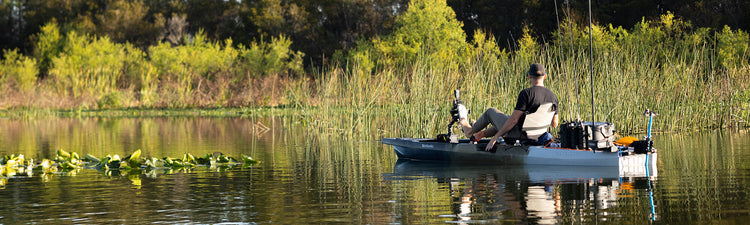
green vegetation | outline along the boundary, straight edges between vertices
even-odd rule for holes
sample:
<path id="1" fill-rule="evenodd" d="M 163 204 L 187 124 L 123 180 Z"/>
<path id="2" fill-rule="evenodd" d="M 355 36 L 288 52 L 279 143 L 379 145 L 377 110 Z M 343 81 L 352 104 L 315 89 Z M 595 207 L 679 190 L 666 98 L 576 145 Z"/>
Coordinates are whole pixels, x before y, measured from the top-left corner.
<path id="1" fill-rule="evenodd" d="M 37 71 L 37 64 L 35 59 L 21 55 L 15 50 L 7 51 L 9 50 L 4 50 L 4 54 L 5 58 L 0 65 L 0 74 L 5 75 L 0 77 L 0 84 L 14 84 L 19 91 L 28 91 L 33 86 L 36 79 Z"/>
<path id="2" fill-rule="evenodd" d="M 594 107 L 597 121 L 613 121 L 621 133 L 643 132 L 647 118 L 640 116 L 646 108 L 660 112 L 655 129 L 668 131 L 750 126 L 747 115 L 750 110 L 747 95 L 750 80 L 748 64 L 748 34 L 742 31 L 727 29 L 714 33 L 706 29 L 699 29 L 694 33 L 684 32 L 690 24 L 667 14 L 657 21 L 643 21 L 630 31 L 619 27 L 593 27 L 594 45 L 594 81 L 589 80 L 588 29 L 569 23 L 563 25 L 556 39 L 549 43 L 539 44 L 527 31 L 519 41 L 520 50 L 512 53 L 502 52 L 484 40 L 493 40 L 491 36 L 477 32 L 472 46 L 462 49 L 468 55 L 451 60 L 458 67 L 432 66 L 435 62 L 428 56 L 434 51 L 427 47 L 420 49 L 419 57 L 408 66 L 377 70 L 373 76 L 363 75 L 356 65 L 342 70 L 330 70 L 318 84 L 321 104 L 334 109 L 310 116 L 307 120 L 328 128 L 344 128 L 343 133 L 358 133 L 359 127 L 371 125 L 367 121 L 386 120 L 381 124 L 372 126 L 397 133 L 388 136 L 428 137 L 444 131 L 453 89 L 461 89 L 464 102 L 474 113 L 469 116 L 475 118 L 488 107 L 495 107 L 505 111 L 511 110 L 518 91 L 529 86 L 524 75 L 529 63 L 540 62 L 547 66 L 550 76 L 545 85 L 558 94 L 561 104 L 561 120 L 591 119 L 590 85 L 593 81 L 596 100 Z M 343 114 L 344 122 L 329 116 Z M 376 55 L 365 62 L 382 60 Z M 336 107 L 352 108 L 343 111 Z"/>
<path id="3" fill-rule="evenodd" d="M 391 67 L 395 66 L 402 67 L 416 60 L 420 53 L 424 53 L 431 65 L 450 65 L 453 59 L 461 57 L 460 52 L 466 45 L 466 34 L 461 30 L 462 24 L 456 20 L 456 16 L 453 10 L 443 1 L 411 1 L 406 12 L 397 18 L 395 31 L 381 39 L 377 38 L 373 40 L 374 49 L 379 57 L 376 61 L 380 63 L 385 67 Z M 364 48 L 370 47 L 364 44 Z"/>
<path id="4" fill-rule="evenodd" d="M 589 80 L 588 29 L 567 18 L 549 40 L 535 36 L 531 27 L 526 27 L 514 45 L 519 47 L 510 52 L 499 47 L 498 42 L 491 33 L 475 30 L 469 43 L 454 12 L 443 0 L 414 0 L 394 22 L 393 31 L 368 40 L 362 38 L 351 51 L 335 54 L 332 60 L 318 69 L 302 70 L 304 53 L 292 50 L 292 38 L 280 35 L 243 44 L 228 38 L 218 41 L 200 30 L 192 34 L 172 36 L 152 45 L 136 46 L 128 42 L 116 42 L 111 39 L 125 38 L 114 29 L 95 35 L 52 22 L 46 23 L 36 35 L 34 56 L 25 56 L 14 51 L 6 51 L 2 66 L 0 109 L 41 111 L 41 113 L 8 113 L 22 117 L 56 111 L 85 113 L 105 109 L 176 109 L 284 106 L 315 129 L 336 130 L 349 134 L 378 128 L 408 136 L 430 136 L 443 131 L 452 90 L 461 89 L 464 100 L 476 116 L 489 106 L 509 111 L 519 91 L 528 86 L 523 74 L 530 63 L 540 62 L 547 66 L 550 75 L 547 86 L 558 94 L 561 102 L 561 120 L 589 119 L 591 113 L 589 85 L 595 84 L 595 114 L 598 121 L 614 121 L 622 132 L 639 132 L 645 122 L 639 114 L 647 108 L 661 113 L 656 129 L 675 130 L 750 126 L 750 79 L 748 33 L 728 27 L 718 30 L 694 28 L 691 23 L 668 13 L 655 20 L 642 20 L 630 29 L 609 25 L 592 27 L 594 39 L 594 80 Z M 256 14 L 258 20 L 274 24 L 271 12 Z M 142 11 L 139 4 L 117 6 Z M 281 11 L 292 12 L 294 7 L 287 5 Z M 177 24 L 181 17 L 177 16 L 169 20 Z M 37 73 L 38 80 L 29 75 Z"/>
<path id="5" fill-rule="evenodd" d="M 97 118 L 112 117 L 122 118 L 135 117 L 233 117 L 245 117 L 249 116 L 256 117 L 281 116 L 293 114 L 290 110 L 278 107 L 255 107 L 251 108 L 216 108 L 194 109 L 113 109 L 91 110 L 83 110 L 79 109 L 69 110 L 0 110 L 0 117 L 18 119 L 51 117 L 66 118 L 99 117 Z"/>
<path id="6" fill-rule="evenodd" d="M 25 175 L 29 176 L 33 175 L 50 174 L 74 175 L 82 168 L 101 170 L 106 176 L 116 176 L 121 175 L 136 176 L 140 174 L 146 174 L 153 177 L 158 173 L 173 173 L 183 171 L 187 172 L 197 167 L 206 167 L 213 170 L 224 170 L 240 166 L 245 167 L 260 163 L 260 162 L 242 154 L 241 161 L 218 152 L 207 154 L 203 157 L 196 157 L 186 152 L 182 158 L 165 157 L 161 159 L 142 157 L 140 149 L 121 159 L 118 155 L 110 155 L 100 158 L 87 154 L 82 158 L 75 152 L 69 152 L 62 150 L 57 150 L 54 160 L 45 159 L 38 161 L 31 159 L 26 159 L 23 154 L 18 155 L 12 154 L 0 158 L 0 187 L 5 186 L 7 179 L 16 176 Z"/>

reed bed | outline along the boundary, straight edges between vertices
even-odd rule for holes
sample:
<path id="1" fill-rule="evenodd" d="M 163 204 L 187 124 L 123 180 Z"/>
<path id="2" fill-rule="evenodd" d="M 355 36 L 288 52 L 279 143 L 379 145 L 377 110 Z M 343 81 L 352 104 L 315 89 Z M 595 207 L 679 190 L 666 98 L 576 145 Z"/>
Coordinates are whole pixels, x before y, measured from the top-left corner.
<path id="1" fill-rule="evenodd" d="M 318 96 L 321 104 L 315 107 L 302 107 L 312 113 L 301 115 L 308 121 L 314 121 L 314 129 L 327 130 L 339 129 L 340 134 L 353 134 L 370 130 L 381 130 L 380 135 L 407 137 L 429 137 L 446 132 L 453 89 L 459 89 L 464 103 L 472 112 L 469 117 L 475 119 L 489 106 L 511 113 L 519 91 L 530 86 L 524 73 L 530 63 L 539 62 L 546 66 L 549 76 L 544 84 L 557 94 L 560 102 L 560 117 L 562 121 L 584 120 L 591 121 L 593 108 L 595 121 L 613 122 L 621 133 L 628 134 L 645 132 L 648 118 L 641 115 L 647 108 L 659 112 L 653 129 L 659 132 L 667 132 L 705 129 L 749 127 L 749 104 L 747 53 L 735 55 L 741 63 L 732 65 L 722 62 L 717 49 L 704 42 L 695 44 L 684 41 L 665 41 L 649 45 L 626 42 L 634 40 L 623 40 L 610 46 L 598 46 L 594 50 L 593 71 L 589 71 L 588 46 L 579 45 L 571 47 L 563 42 L 542 44 L 523 56 L 518 52 L 490 59 L 475 57 L 457 67 L 450 67 L 433 63 L 426 57 L 420 57 L 403 68 L 379 70 L 370 74 L 358 69 L 357 65 L 340 66 L 318 73 L 317 89 L 307 95 Z M 591 87 L 593 83 L 593 107 L 591 101 Z M 594 80 L 590 80 L 590 72 Z"/>
<path id="2" fill-rule="evenodd" d="M 640 115 L 646 108 L 659 112 L 654 129 L 662 131 L 749 127 L 750 123 L 750 36 L 744 31 L 727 28 L 722 30 L 695 29 L 668 13 L 658 21 L 640 22 L 630 30 L 608 26 L 592 26 L 593 52 L 589 50 L 588 29 L 565 21 L 550 41 L 538 41 L 527 31 L 515 42 L 520 48 L 509 51 L 500 50 L 495 38 L 478 30 L 471 43 L 463 43 L 461 38 L 452 38 L 447 46 L 430 37 L 414 37 L 428 42 L 415 53 L 393 54 L 393 48 L 410 47 L 409 43 L 377 44 L 400 39 L 386 37 L 362 44 L 325 67 L 305 72 L 301 69 L 302 53 L 289 50 L 291 43 L 282 37 L 244 47 L 227 40 L 220 42 L 209 40 L 199 33 L 191 44 L 176 46 L 161 44 L 143 51 L 126 44 L 111 43 L 108 38 L 70 33 L 63 38 L 54 24 L 47 25 L 40 34 L 40 40 L 53 39 L 66 47 L 57 50 L 57 56 L 48 56 L 53 64 L 38 68 L 49 72 L 49 77 L 37 81 L 26 79 L 37 63 L 31 58 L 14 53 L 3 60 L 0 74 L 10 74 L 0 78 L 0 108 L 24 111 L 20 113 L 0 112 L 0 116 L 30 117 L 72 112 L 79 115 L 102 109 L 188 109 L 254 107 L 279 107 L 284 115 L 293 114 L 297 121 L 315 131 L 354 137 L 361 133 L 395 136 L 426 137 L 445 132 L 453 89 L 461 90 L 463 100 L 475 118 L 490 106 L 510 114 L 519 91 L 530 86 L 524 73 L 530 64 L 536 62 L 544 64 L 549 74 L 545 85 L 557 94 L 560 102 L 560 117 L 562 121 L 589 120 L 614 122 L 622 134 L 643 132 L 647 120 Z M 425 27 L 405 24 L 397 34 L 410 34 L 408 29 L 421 29 Z M 459 23 L 450 23 L 453 27 L 444 32 L 463 34 Z"/>

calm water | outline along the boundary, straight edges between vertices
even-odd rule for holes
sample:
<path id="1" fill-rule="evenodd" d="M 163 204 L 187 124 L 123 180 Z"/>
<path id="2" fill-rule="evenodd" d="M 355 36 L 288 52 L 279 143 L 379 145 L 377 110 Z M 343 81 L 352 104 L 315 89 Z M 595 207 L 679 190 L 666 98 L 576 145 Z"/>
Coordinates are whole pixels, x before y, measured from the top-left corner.
<path id="1" fill-rule="evenodd" d="M 681 224 L 690 223 L 743 224 L 750 220 L 750 135 L 746 132 L 723 133 L 717 132 L 656 136 L 659 157 L 657 177 L 620 178 L 616 169 L 575 167 L 518 167 L 455 165 L 398 161 L 391 147 L 380 144 L 377 136 L 371 141 L 354 140 L 334 134 L 320 134 L 291 119 L 279 118 L 249 119 L 241 118 L 95 118 L 88 119 L 11 120 L 0 118 L 0 155 L 19 153 L 35 158 L 53 158 L 56 148 L 96 155 L 117 154 L 124 155 L 141 148 L 144 156 L 177 157 L 185 153 L 201 155 L 217 151 L 234 156 L 245 154 L 261 160 L 261 164 L 248 168 L 217 171 L 205 168 L 167 173 L 108 176 L 97 170 L 83 169 L 74 174 L 8 178 L 0 190 L 0 223 L 211 223 L 342 224 L 422 224 L 428 223 L 557 224 L 603 223 L 626 224 Z"/>

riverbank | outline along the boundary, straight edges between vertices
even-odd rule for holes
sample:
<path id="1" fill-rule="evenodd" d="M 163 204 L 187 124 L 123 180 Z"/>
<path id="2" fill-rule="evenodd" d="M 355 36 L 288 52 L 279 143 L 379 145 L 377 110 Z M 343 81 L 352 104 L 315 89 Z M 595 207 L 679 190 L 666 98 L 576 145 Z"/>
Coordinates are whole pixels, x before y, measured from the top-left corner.
<path id="1" fill-rule="evenodd" d="M 655 130 L 671 131 L 750 127 L 750 74 L 747 32 L 726 27 L 721 32 L 693 27 L 667 13 L 658 21 L 641 22 L 628 31 L 620 27 L 593 26 L 593 63 L 590 57 L 588 29 L 569 23 L 561 24 L 556 38 L 548 41 L 537 41 L 528 30 L 517 40 L 519 49 L 511 52 L 500 50 L 493 36 L 477 30 L 470 43 L 461 38 L 451 39 L 447 48 L 426 35 L 418 39 L 433 47 L 418 47 L 402 54 L 391 50 L 415 46 L 398 42 L 398 35 L 405 35 L 420 24 L 403 24 L 393 35 L 366 42 L 323 67 L 300 72 L 297 59 L 290 61 L 289 43 L 280 39 L 275 42 L 259 44 L 285 49 L 278 59 L 284 62 L 270 72 L 255 72 L 250 60 L 251 50 L 198 37 L 193 43 L 172 47 L 165 45 L 152 46 L 146 52 L 102 38 L 70 33 L 63 39 L 52 24 L 40 34 L 40 41 L 54 37 L 65 47 L 48 57 L 49 75 L 36 77 L 34 58 L 7 52 L 2 69 L 10 75 L 0 79 L 0 110 L 6 110 L 11 117 L 27 117 L 51 115 L 96 116 L 116 115 L 155 116 L 176 114 L 189 116 L 202 115 L 202 109 L 253 109 L 261 107 L 282 108 L 284 113 L 294 115 L 319 129 L 336 130 L 352 133 L 360 127 L 391 130 L 402 136 L 430 136 L 445 130 L 453 90 L 460 89 L 465 105 L 472 110 L 471 119 L 490 106 L 510 113 L 519 91 L 529 86 L 524 75 L 529 64 L 536 62 L 544 64 L 549 74 L 545 85 L 559 96 L 561 121 L 590 120 L 616 122 L 618 130 L 630 133 L 641 131 L 645 121 L 642 112 L 649 109 L 660 113 Z M 404 16 L 422 15 L 430 12 L 415 12 Z M 460 24 L 449 23 L 456 30 L 460 30 Z M 209 112 L 223 115 L 227 112 Z"/>

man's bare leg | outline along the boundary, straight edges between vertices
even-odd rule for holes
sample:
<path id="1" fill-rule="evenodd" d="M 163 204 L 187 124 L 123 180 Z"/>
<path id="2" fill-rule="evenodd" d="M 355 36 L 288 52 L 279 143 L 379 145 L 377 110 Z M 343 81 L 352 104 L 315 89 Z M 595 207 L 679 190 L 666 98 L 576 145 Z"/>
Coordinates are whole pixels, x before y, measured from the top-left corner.
<path id="1" fill-rule="evenodd" d="M 458 121 L 461 126 L 462 131 L 464 134 L 466 138 L 470 138 L 473 134 L 472 126 L 471 125 L 467 120 L 467 119 L 462 118 Z"/>
<path id="2" fill-rule="evenodd" d="M 485 137 L 484 132 L 484 130 L 480 130 L 482 131 L 479 131 L 473 134 L 473 135 L 477 141 L 478 140 L 479 140 Z"/>
<path id="3" fill-rule="evenodd" d="M 473 132 L 472 125 L 468 123 L 466 119 L 461 119 L 459 122 L 466 138 L 470 138 L 474 135 L 474 139 L 477 140 L 481 139 L 485 137 L 484 132 L 484 130 L 479 131 L 477 132 Z"/>

